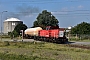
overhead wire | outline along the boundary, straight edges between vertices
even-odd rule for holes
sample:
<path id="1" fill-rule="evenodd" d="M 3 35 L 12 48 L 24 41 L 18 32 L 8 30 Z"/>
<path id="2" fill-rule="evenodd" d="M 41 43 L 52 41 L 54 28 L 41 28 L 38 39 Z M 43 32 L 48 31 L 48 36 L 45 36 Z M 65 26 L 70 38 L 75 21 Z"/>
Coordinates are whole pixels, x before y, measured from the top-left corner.
<path id="1" fill-rule="evenodd" d="M 52 14 L 57 15 L 66 15 L 64 16 L 69 15 L 90 15 L 90 10 L 69 10 L 67 11 L 51 11 Z M 13 13 L 24 14 L 28 13 L 33 14 L 39 14 L 41 12 L 32 12 L 34 13 L 28 12 L 7 12 L 9 13 Z M 1 13 L 1 12 L 0 11 L 0 13 Z"/>
<path id="2" fill-rule="evenodd" d="M 6 2 L 8 1 L 4 1 L 1 3 L 9 4 L 9 2 L 10 4 L 14 3 L 31 3 L 35 4 L 33 3 L 41 4 L 46 3 L 44 4 L 49 3 L 56 3 L 54 4 L 58 3 L 71 2 L 84 2 L 82 1 L 86 2 L 84 1 L 90 1 L 90 0 L 67 0 L 63 1 L 51 0 L 41 0 L 35 1 L 37 0 L 27 1 L 26 0 L 24 1 L 10 1 Z M 11 3 L 10 2 L 11 2 L 13 3 Z"/>

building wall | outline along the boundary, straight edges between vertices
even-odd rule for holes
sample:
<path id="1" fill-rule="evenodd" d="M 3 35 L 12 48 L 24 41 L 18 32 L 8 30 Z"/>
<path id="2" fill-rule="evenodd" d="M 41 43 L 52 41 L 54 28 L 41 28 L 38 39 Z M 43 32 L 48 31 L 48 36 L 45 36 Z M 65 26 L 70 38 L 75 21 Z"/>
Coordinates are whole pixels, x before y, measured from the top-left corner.
<path id="1" fill-rule="evenodd" d="M 4 33 L 7 33 L 8 26 L 8 22 L 4 22 Z"/>
<path id="2" fill-rule="evenodd" d="M 5 21 L 4 24 L 4 33 L 12 32 L 17 24 L 22 23 L 24 22 L 20 21 Z"/>

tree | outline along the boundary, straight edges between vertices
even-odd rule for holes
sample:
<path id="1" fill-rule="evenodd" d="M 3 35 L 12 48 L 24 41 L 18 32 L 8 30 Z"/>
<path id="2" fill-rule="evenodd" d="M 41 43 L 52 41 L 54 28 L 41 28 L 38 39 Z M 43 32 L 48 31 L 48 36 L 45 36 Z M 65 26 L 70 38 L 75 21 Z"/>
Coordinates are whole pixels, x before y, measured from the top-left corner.
<path id="1" fill-rule="evenodd" d="M 90 34 L 90 23 L 85 22 L 81 22 L 83 23 L 77 24 L 77 26 L 76 26 L 71 29 L 71 34 Z"/>
<path id="2" fill-rule="evenodd" d="M 12 40 L 13 38 L 18 36 L 18 34 L 15 30 L 11 32 L 8 32 L 8 34 Z"/>
<path id="3" fill-rule="evenodd" d="M 19 35 L 21 30 L 25 31 L 27 28 L 28 27 L 24 24 L 20 23 L 21 24 L 16 25 L 14 29 L 14 32 L 15 30 L 18 34 Z"/>
<path id="4" fill-rule="evenodd" d="M 24 32 L 27 28 L 27 26 L 25 24 L 21 23 L 19 24 L 17 24 L 12 32 L 8 32 L 8 36 L 9 34 L 11 38 L 16 37 L 20 35 L 20 31 L 23 30 Z"/>
<path id="5" fill-rule="evenodd" d="M 38 26 L 43 28 L 44 30 L 46 27 L 47 26 L 58 26 L 59 21 L 55 18 L 56 17 L 52 15 L 51 12 L 47 12 L 47 10 L 43 10 L 45 11 L 41 11 L 43 12 L 39 14 L 36 19 L 38 20 L 34 21 L 33 26 L 33 27 L 37 27 Z"/>

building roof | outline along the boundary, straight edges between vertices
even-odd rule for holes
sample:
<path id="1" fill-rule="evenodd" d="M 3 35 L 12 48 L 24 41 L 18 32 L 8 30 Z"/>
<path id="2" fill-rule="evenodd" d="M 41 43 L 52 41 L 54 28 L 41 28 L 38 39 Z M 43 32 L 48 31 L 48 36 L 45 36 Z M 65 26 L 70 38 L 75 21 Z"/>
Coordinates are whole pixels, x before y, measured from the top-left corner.
<path id="1" fill-rule="evenodd" d="M 21 21 L 19 19 L 15 18 L 8 18 L 10 19 L 5 20 L 5 22 L 8 21 Z"/>

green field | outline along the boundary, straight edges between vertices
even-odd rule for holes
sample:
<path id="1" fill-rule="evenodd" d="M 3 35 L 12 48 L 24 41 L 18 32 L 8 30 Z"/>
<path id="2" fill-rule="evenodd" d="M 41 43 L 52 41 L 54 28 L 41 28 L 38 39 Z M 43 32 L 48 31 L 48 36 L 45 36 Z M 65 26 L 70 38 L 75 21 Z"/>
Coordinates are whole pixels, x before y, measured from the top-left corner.
<path id="1" fill-rule="evenodd" d="M 86 49 L 77 48 L 67 46 L 69 45 L 61 44 L 50 43 L 42 42 L 35 43 L 33 42 L 26 42 L 28 43 L 24 42 L 9 42 L 5 41 L 7 42 L 0 42 L 0 60 L 90 60 L 90 50 Z"/>

